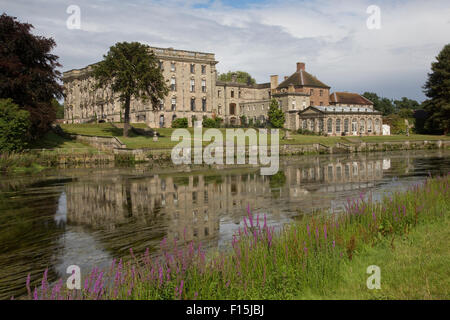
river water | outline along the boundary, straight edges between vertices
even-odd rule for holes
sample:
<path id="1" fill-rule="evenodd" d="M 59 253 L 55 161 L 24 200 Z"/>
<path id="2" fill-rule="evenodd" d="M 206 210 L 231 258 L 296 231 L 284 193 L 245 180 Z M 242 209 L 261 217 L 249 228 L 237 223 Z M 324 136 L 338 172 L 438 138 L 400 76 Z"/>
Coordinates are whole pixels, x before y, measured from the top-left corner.
<path id="1" fill-rule="evenodd" d="M 313 214 L 318 211 L 339 212 L 349 198 L 357 198 L 363 193 L 377 199 L 388 193 L 402 190 L 425 179 L 429 175 L 450 173 L 450 150 L 360 154 L 284 157 L 280 158 L 280 172 L 274 176 L 261 176 L 257 167 L 226 168 L 138 166 L 131 168 L 104 167 L 51 169 L 38 174 L 6 176 L 0 176 L 0 300 L 24 295 L 27 274 L 31 272 L 32 280 L 40 279 L 44 270 L 48 267 L 50 280 L 68 276 L 65 272 L 68 265 L 77 265 L 85 272 L 89 272 L 93 266 L 108 267 L 113 258 L 128 257 L 130 247 L 137 253 L 143 253 L 147 247 L 156 253 L 162 239 L 187 243 L 194 240 L 209 248 L 226 248 L 232 236 L 242 224 L 248 205 L 255 214 L 266 215 L 268 224 L 277 227 L 294 220 L 302 214 Z"/>

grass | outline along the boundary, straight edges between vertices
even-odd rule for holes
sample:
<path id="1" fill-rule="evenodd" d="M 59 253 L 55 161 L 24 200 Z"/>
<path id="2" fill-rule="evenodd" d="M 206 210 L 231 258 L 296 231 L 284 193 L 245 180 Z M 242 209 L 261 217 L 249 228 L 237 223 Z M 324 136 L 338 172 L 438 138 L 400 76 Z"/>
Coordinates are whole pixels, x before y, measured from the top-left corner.
<path id="1" fill-rule="evenodd" d="M 123 129 L 113 127 L 110 123 L 101 123 L 99 124 L 62 124 L 61 126 L 67 133 L 97 136 L 114 136 L 119 138 L 127 147 L 132 149 L 151 148 L 172 148 L 179 142 L 171 141 L 171 135 L 175 129 L 171 128 L 159 128 L 155 129 L 160 135 L 158 141 L 154 141 L 151 137 L 138 136 L 133 134 L 129 137 L 123 137 Z M 359 137 L 355 136 L 341 137 L 331 137 L 307 135 L 303 135 L 292 133 L 290 140 L 281 140 L 279 144 L 310 144 L 319 143 L 330 146 L 339 142 L 349 144 L 363 142 L 407 141 L 428 140 L 450 140 L 450 136 L 416 135 L 413 134 L 408 137 L 404 135 L 380 136 L 375 136 Z M 143 123 L 131 124 L 139 128 L 144 128 L 147 126 Z M 194 133 L 194 128 L 187 128 L 192 137 Z M 225 137 L 226 129 L 220 127 L 220 130 Z M 280 133 L 280 139 L 281 139 L 283 133 Z M 204 143 L 206 146 L 208 143 Z"/>
<path id="2" fill-rule="evenodd" d="M 115 261 L 109 270 L 94 269 L 84 280 L 83 289 L 76 291 L 67 291 L 62 286 L 62 278 L 53 288 L 48 285 L 46 270 L 40 286 L 33 289 L 27 279 L 29 298 L 40 299 L 234 299 L 412 299 L 449 299 L 448 251 L 450 200 L 450 175 L 443 177 L 430 178 L 422 185 L 417 185 L 405 192 L 388 196 L 381 202 L 373 202 L 362 194 L 359 199 L 348 200 L 345 212 L 341 214 L 320 214 L 308 216 L 278 232 L 266 225 L 265 217 L 256 216 L 248 210 L 248 217 L 244 219 L 244 227 L 235 235 L 228 251 L 206 255 L 202 248 L 191 243 L 185 248 L 179 248 L 176 243 L 170 244 L 164 239 L 161 243 L 161 257 L 151 259 L 147 250 L 141 257 L 136 257 L 130 249 L 131 259 L 127 261 Z M 370 264 L 381 267 L 381 290 L 369 290 L 366 286 L 366 269 Z"/>
<path id="3" fill-rule="evenodd" d="M 30 149 L 59 149 L 60 152 L 66 152 L 64 151 L 75 153 L 90 151 L 96 151 L 97 149 L 88 145 L 69 139 L 63 137 L 51 131 L 47 132 L 42 138 L 33 143 L 30 147 Z"/>

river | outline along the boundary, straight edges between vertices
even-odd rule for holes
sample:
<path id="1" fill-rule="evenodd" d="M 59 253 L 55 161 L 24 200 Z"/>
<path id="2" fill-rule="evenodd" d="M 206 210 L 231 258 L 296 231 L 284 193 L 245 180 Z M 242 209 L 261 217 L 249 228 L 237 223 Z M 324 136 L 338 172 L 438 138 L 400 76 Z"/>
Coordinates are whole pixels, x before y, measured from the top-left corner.
<path id="1" fill-rule="evenodd" d="M 255 214 L 266 215 L 268 224 L 278 228 L 304 214 L 313 214 L 318 211 L 340 212 L 348 198 L 357 198 L 363 193 L 379 200 L 387 193 L 404 190 L 409 186 L 423 181 L 429 175 L 450 173 L 450 150 L 444 150 L 381 153 L 286 157 L 280 158 L 280 172 L 274 176 L 261 176 L 257 167 L 221 168 L 141 165 L 130 168 L 107 167 L 49 169 L 37 174 L 0 176 L 0 300 L 25 295 L 25 282 L 28 272 L 37 280 L 48 267 L 50 280 L 68 276 L 65 272 L 68 265 L 77 265 L 85 272 L 89 272 L 93 266 L 108 267 L 113 258 L 128 257 L 130 247 L 137 253 L 143 253 L 147 247 L 155 254 L 162 239 L 166 238 L 171 244 L 176 238 L 178 243 L 199 242 L 209 248 L 227 248 L 232 236 L 242 224 L 248 205 Z"/>

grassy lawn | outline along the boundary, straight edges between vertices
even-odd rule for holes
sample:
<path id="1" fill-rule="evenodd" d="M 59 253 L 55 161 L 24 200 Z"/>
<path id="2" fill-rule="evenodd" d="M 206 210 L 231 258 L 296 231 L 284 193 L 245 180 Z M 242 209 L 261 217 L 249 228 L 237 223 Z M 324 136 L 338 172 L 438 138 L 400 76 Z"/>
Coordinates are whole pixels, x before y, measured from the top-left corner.
<path id="1" fill-rule="evenodd" d="M 356 255 L 353 261 L 347 261 L 340 269 L 340 277 L 342 281 L 339 287 L 326 298 L 337 299 L 450 299 L 450 272 L 449 268 L 450 260 L 450 253 L 448 246 L 450 239 L 450 220 L 447 214 L 442 220 L 434 221 L 424 225 L 420 225 L 415 228 L 407 235 L 399 236 L 394 239 L 383 239 L 375 246 L 367 245 L 360 249 L 360 253 Z M 381 288 L 377 290 L 368 290 L 366 286 L 367 275 L 366 268 L 370 265 L 376 265 L 380 267 L 381 273 Z"/>
<path id="2" fill-rule="evenodd" d="M 138 136 L 133 134 L 130 137 L 124 138 L 122 129 L 113 127 L 110 123 L 102 123 L 98 124 L 62 124 L 61 127 L 68 133 L 96 136 L 116 136 L 131 149 L 148 148 L 171 148 L 179 142 L 171 141 L 171 135 L 175 129 L 171 128 L 160 128 L 154 129 L 161 135 L 156 143 L 151 137 Z M 339 142 L 349 144 L 363 142 L 375 142 L 400 141 L 433 140 L 450 140 L 450 136 L 418 135 L 413 134 L 408 137 L 404 135 L 378 136 L 356 137 L 358 136 L 336 137 L 331 137 L 295 134 L 291 134 L 291 140 L 280 140 L 280 144 L 307 144 L 320 143 L 326 145 L 334 145 Z M 146 124 L 143 123 L 131 124 L 138 128 L 147 128 Z M 194 128 L 188 128 L 192 138 L 194 137 Z M 226 128 L 219 128 L 225 138 Z M 280 132 L 280 139 L 284 135 Z M 270 145 L 270 136 L 268 140 Z M 206 146 L 208 143 L 204 143 Z"/>
<path id="3" fill-rule="evenodd" d="M 30 149 L 58 149 L 58 152 L 65 152 L 65 151 L 73 153 L 95 152 L 97 149 L 93 147 L 79 142 L 64 138 L 58 135 L 51 131 L 47 132 L 42 138 L 34 142 L 30 147 Z"/>

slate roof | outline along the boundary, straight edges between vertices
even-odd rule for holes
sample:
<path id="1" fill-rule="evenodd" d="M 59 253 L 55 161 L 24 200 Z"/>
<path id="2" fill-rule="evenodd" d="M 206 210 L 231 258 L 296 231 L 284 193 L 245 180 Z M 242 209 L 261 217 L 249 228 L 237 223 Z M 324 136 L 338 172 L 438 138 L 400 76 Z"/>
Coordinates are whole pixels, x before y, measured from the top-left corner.
<path id="1" fill-rule="evenodd" d="M 301 86 L 327 88 L 329 89 L 330 87 L 319 80 L 315 77 L 309 73 L 303 70 L 299 70 L 293 74 L 288 78 L 279 84 L 278 88 L 287 88 L 292 84 L 296 87 Z"/>
<path id="2" fill-rule="evenodd" d="M 362 96 L 356 93 L 342 92 L 335 92 L 331 94 L 330 95 L 330 104 L 339 104 L 358 105 L 373 105 L 373 102 Z"/>
<path id="3" fill-rule="evenodd" d="M 365 113 L 382 114 L 379 112 L 371 108 L 363 107 L 348 107 L 328 106 L 311 106 L 299 112 L 301 113 L 305 111 L 310 108 L 312 108 L 324 113 Z"/>

